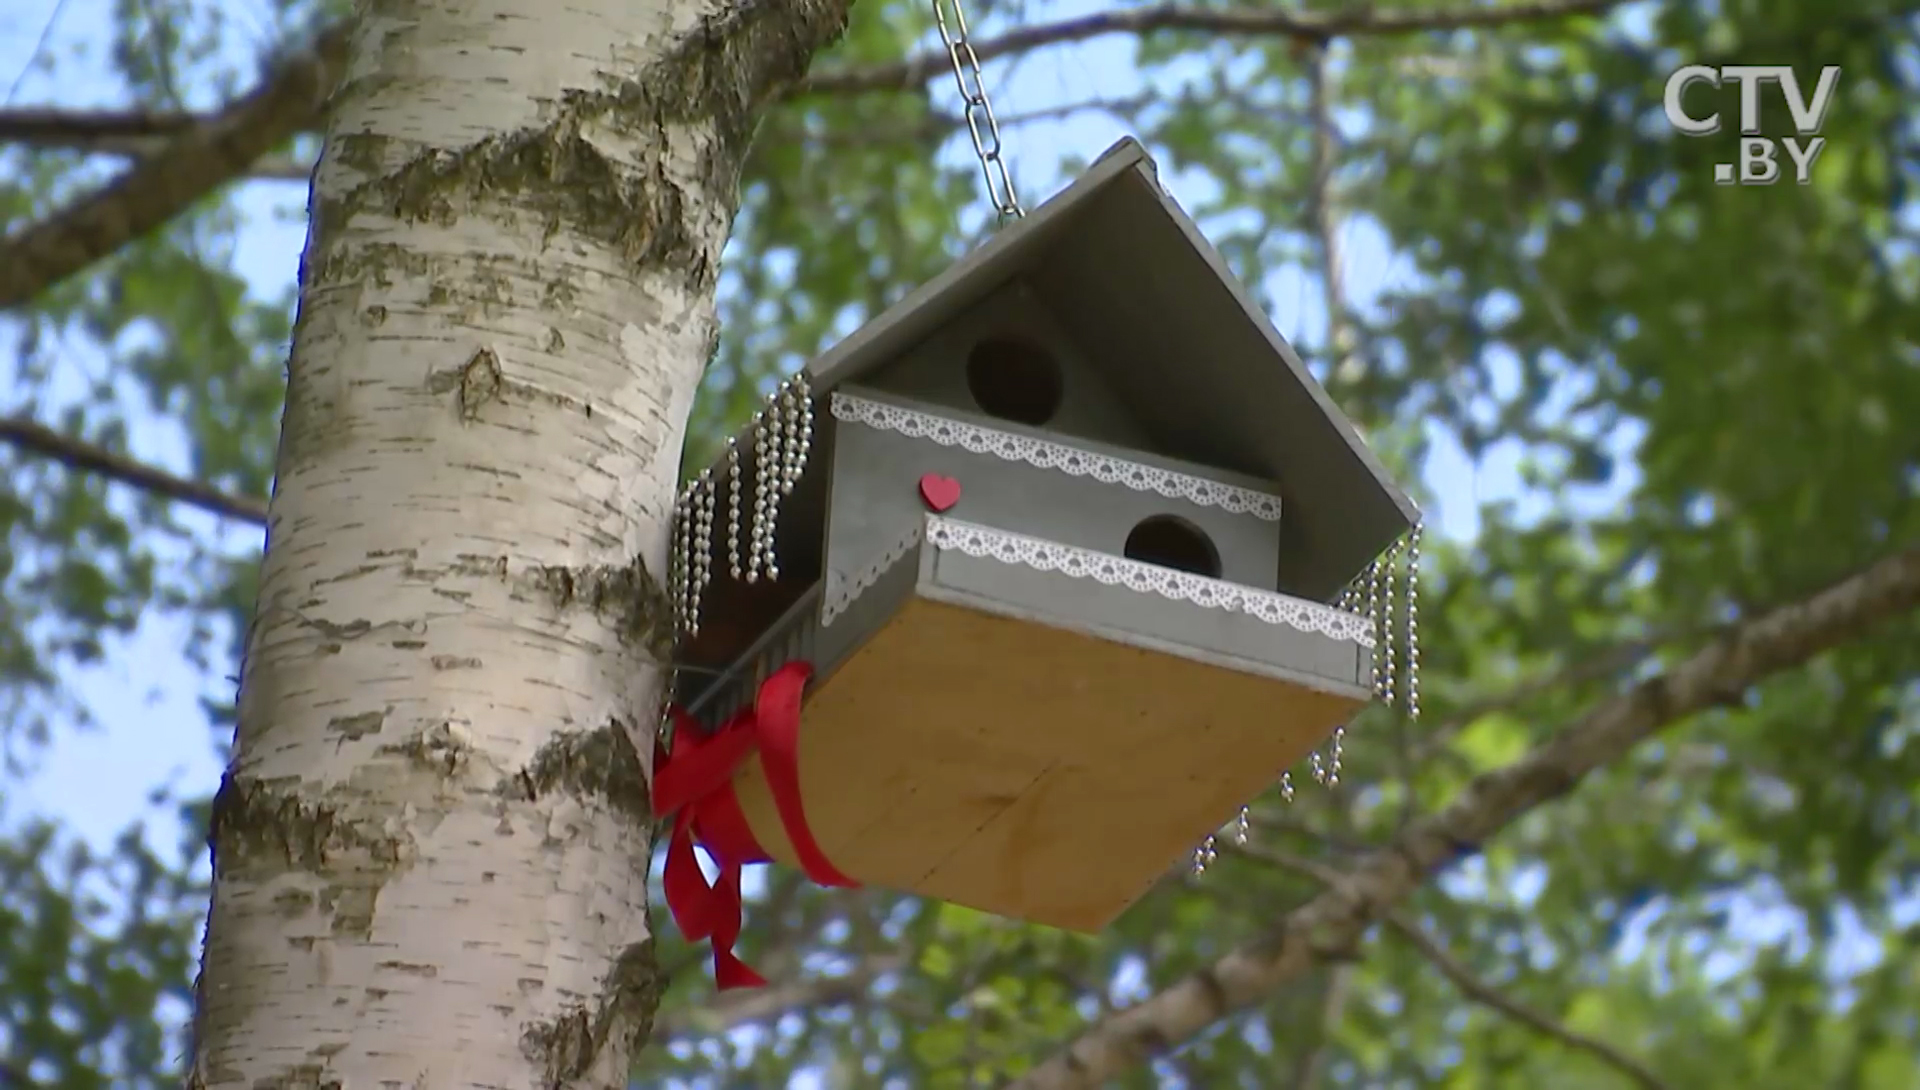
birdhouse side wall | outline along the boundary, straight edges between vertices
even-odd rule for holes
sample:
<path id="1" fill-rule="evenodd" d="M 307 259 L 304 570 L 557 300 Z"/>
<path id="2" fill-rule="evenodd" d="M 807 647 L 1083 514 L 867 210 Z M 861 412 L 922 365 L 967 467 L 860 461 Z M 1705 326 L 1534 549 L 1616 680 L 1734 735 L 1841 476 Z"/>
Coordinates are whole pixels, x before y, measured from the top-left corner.
<path id="1" fill-rule="evenodd" d="M 1116 556 L 1125 555 L 1130 534 L 1144 521 L 1171 516 L 1203 536 L 1219 559 L 1218 579 L 1270 590 L 1280 548 L 1278 521 L 1047 467 L 851 422 L 840 422 L 835 446 L 826 561 L 829 587 L 857 579 L 861 571 L 917 530 L 928 507 L 919 485 L 927 474 L 953 479 L 960 487 L 952 514 L 965 520 Z M 937 406 L 922 405 L 920 412 L 935 414 Z"/>
<path id="2" fill-rule="evenodd" d="M 1135 449 L 1150 449 L 1150 439 L 1106 381 L 1024 282 L 1015 280 L 941 328 L 897 360 L 859 378 L 863 386 L 938 406 L 991 416 L 998 415 L 974 396 L 969 383 L 969 358 L 983 342 L 1008 338 L 1041 350 L 1053 363 L 1060 389 L 1058 408 L 1043 424 L 1049 431 Z"/>
<path id="3" fill-rule="evenodd" d="M 1215 608 L 1104 584 L 1094 579 L 1063 578 L 1056 573 L 961 552 L 936 550 L 921 592 L 954 603 L 986 608 L 1009 618 L 1069 628 L 1115 642 L 1349 696 L 1365 696 L 1370 678 L 1372 652 L 1352 640 L 1295 627 L 1270 623 L 1243 611 Z M 889 607 L 897 607 L 897 591 Z"/>

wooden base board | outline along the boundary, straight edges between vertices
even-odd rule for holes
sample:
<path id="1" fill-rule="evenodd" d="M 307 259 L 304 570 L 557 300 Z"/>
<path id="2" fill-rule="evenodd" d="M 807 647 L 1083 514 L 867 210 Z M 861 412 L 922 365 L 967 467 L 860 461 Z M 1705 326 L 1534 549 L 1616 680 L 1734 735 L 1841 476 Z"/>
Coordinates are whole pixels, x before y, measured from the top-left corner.
<path id="1" fill-rule="evenodd" d="M 814 834 L 837 867 L 865 883 L 940 899 L 1011 918 L 1087 933 L 1100 931 L 1238 810 L 1353 716 L 1365 701 L 1056 628 L 915 597 L 809 698 L 802 716 L 800 758 L 803 798 Z M 745 766 L 736 785 L 742 807 L 768 854 L 791 865 L 794 860 L 757 760 Z"/>

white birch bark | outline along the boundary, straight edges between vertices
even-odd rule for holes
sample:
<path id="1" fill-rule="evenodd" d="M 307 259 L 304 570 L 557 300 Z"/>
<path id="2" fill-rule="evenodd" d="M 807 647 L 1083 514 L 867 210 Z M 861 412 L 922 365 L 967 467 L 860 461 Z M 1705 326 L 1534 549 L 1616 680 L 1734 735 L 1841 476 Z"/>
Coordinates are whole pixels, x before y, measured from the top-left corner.
<path id="1" fill-rule="evenodd" d="M 267 551 L 243 672 L 235 752 L 213 813 L 214 892 L 195 1016 L 192 1087 L 620 1087 L 653 1018 L 659 988 L 647 923 L 648 769 L 669 621 L 658 586 L 685 415 L 716 333 L 712 294 L 754 112 L 842 27 L 848 0 L 749 1 L 718 9 L 708 0 L 380 0 L 362 5 L 315 182 Z"/>

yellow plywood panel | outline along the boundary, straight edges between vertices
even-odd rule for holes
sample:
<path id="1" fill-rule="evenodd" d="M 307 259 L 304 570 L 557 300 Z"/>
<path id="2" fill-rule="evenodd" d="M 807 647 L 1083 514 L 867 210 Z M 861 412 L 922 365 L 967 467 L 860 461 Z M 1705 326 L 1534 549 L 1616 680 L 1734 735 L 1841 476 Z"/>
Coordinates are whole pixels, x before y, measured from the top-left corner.
<path id="1" fill-rule="evenodd" d="M 1355 714 L 1363 700 L 997 614 L 915 597 L 809 698 L 803 714 L 800 755 L 803 798 L 815 835 L 836 867 L 865 883 L 932 897 L 1021 920 L 1085 932 L 1101 930 L 1204 838 Z M 737 784 L 742 807 L 768 853 L 786 864 L 796 862 L 756 760 L 745 767 Z"/>

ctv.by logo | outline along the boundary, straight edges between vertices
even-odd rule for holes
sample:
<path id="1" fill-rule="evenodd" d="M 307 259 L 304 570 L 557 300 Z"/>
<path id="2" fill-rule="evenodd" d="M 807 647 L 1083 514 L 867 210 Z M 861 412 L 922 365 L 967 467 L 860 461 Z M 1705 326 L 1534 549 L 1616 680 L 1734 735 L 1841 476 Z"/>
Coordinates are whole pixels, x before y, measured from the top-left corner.
<path id="1" fill-rule="evenodd" d="M 1730 81 L 1740 87 L 1740 138 L 1738 163 L 1716 163 L 1714 173 L 1717 184 L 1771 185 L 1782 175 L 1778 154 L 1783 147 L 1793 166 L 1797 183 L 1809 185 L 1809 172 L 1823 150 L 1827 139 L 1819 135 L 1840 73 L 1838 66 L 1824 66 L 1810 102 L 1803 94 L 1795 70 L 1785 65 L 1730 65 L 1717 68 L 1692 64 L 1677 70 L 1666 80 L 1663 111 L 1670 124 L 1684 135 L 1705 137 L 1719 132 L 1723 124 L 1717 111 L 1700 118 L 1686 113 L 1682 99 L 1689 86 L 1706 82 L 1717 88 Z M 1769 82 L 1779 83 L 1796 135 L 1777 139 L 1760 136 L 1760 90 Z"/>

